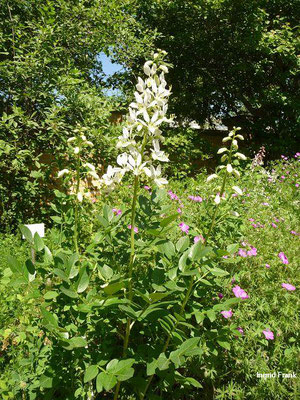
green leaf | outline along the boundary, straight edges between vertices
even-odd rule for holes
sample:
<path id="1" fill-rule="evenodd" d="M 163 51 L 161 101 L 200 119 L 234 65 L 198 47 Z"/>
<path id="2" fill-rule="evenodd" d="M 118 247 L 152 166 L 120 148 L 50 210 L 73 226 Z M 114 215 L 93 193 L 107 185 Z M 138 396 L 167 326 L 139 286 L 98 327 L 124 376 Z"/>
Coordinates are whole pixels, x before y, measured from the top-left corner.
<path id="1" fill-rule="evenodd" d="M 97 376 L 98 372 L 98 366 L 96 365 L 91 365 L 87 367 L 84 376 L 84 383 L 86 383 L 92 380 Z"/>
<path id="2" fill-rule="evenodd" d="M 112 365 L 108 364 L 107 369 L 108 372 L 112 374 L 116 375 L 119 381 L 124 381 L 130 379 L 134 374 L 134 369 L 130 367 L 135 363 L 135 359 L 125 359 L 127 360 L 122 360 Z"/>
<path id="3" fill-rule="evenodd" d="M 165 227 L 178 218 L 178 214 L 178 213 L 165 218 L 161 221 L 160 220 L 160 225 L 161 227 Z"/>
<path id="4" fill-rule="evenodd" d="M 170 360 L 174 363 L 176 367 L 178 367 L 183 364 L 184 361 L 183 356 L 188 356 L 190 351 L 191 351 L 197 347 L 200 340 L 199 336 L 194 338 L 191 338 L 182 343 L 180 347 L 176 350 L 170 353 Z"/>
<path id="5" fill-rule="evenodd" d="M 53 378 L 45 375 L 42 375 L 40 378 L 40 379 L 39 383 L 40 387 L 45 388 L 52 388 L 53 384 Z"/>
<path id="6" fill-rule="evenodd" d="M 28 278 L 31 283 L 33 281 L 35 277 L 35 273 L 36 271 L 35 267 L 33 263 L 30 259 L 27 259 L 25 263 L 25 265 L 29 275 Z"/>
<path id="7" fill-rule="evenodd" d="M 55 298 L 59 295 L 56 291 L 49 291 L 44 294 L 44 299 L 47 300 L 51 300 Z"/>
<path id="8" fill-rule="evenodd" d="M 115 386 L 117 382 L 117 378 L 113 375 L 111 374 L 107 374 L 106 372 L 102 372 L 98 375 L 97 380 L 98 384 L 103 386 L 106 391 L 108 391 L 110 390 Z"/>
<path id="9" fill-rule="evenodd" d="M 113 269 L 106 265 L 103 265 L 103 267 L 99 267 L 100 272 L 104 279 L 106 280 L 110 280 L 112 278 L 113 274 Z"/>
<path id="10" fill-rule="evenodd" d="M 152 304 L 164 298 L 165 297 L 166 297 L 172 292 L 165 292 L 161 293 L 159 292 L 155 292 L 150 294 L 149 293 L 148 299 L 149 297 L 149 300 Z"/>
<path id="11" fill-rule="evenodd" d="M 37 232 L 35 232 L 34 237 L 34 247 L 36 251 L 40 251 L 44 249 L 44 244 L 43 240 L 39 235 Z"/>
<path id="12" fill-rule="evenodd" d="M 43 321 L 44 325 L 49 326 L 47 327 L 57 328 L 58 326 L 58 319 L 56 315 L 51 313 L 44 308 L 42 306 L 41 311 L 43 317 Z"/>
<path id="13" fill-rule="evenodd" d="M 161 252 L 169 258 L 171 258 L 175 253 L 175 247 L 174 245 L 171 241 L 167 241 L 162 243 L 160 242 L 157 246 L 160 252 Z"/>
<path id="14" fill-rule="evenodd" d="M 7 258 L 7 262 L 10 268 L 13 273 L 23 273 L 22 267 L 18 260 L 14 257 L 10 255 Z"/>
<path id="15" fill-rule="evenodd" d="M 207 247 L 202 244 L 201 241 L 199 241 L 193 245 L 190 249 L 189 254 L 189 258 L 194 261 L 206 256 L 212 251 L 212 249 L 211 247 Z"/>
<path id="16" fill-rule="evenodd" d="M 229 342 L 222 340 L 217 340 L 217 343 L 222 347 L 228 350 L 230 350 L 231 347 Z"/>
<path id="17" fill-rule="evenodd" d="M 78 298 L 78 294 L 76 292 L 69 288 L 65 288 L 64 286 L 60 286 L 59 288 L 62 293 L 71 298 Z"/>
<path id="18" fill-rule="evenodd" d="M 170 360 L 166 357 L 165 353 L 161 353 L 158 358 L 157 361 L 157 366 L 160 371 L 168 369 L 170 362 Z"/>
<path id="19" fill-rule="evenodd" d="M 78 294 L 84 292 L 87 288 L 89 284 L 89 277 L 87 273 L 87 268 L 85 267 L 83 267 L 80 271 L 78 280 L 76 284 Z"/>
<path id="20" fill-rule="evenodd" d="M 103 386 L 101 380 L 100 374 L 99 374 L 96 379 L 96 389 L 98 393 L 102 392 L 103 390 Z"/>
<path id="21" fill-rule="evenodd" d="M 227 248 L 228 253 L 233 254 L 237 252 L 239 248 L 239 244 L 230 244 L 232 245 L 228 245 Z"/>
<path id="22" fill-rule="evenodd" d="M 188 248 L 190 241 L 188 236 L 183 236 L 178 240 L 176 244 L 176 248 L 178 252 L 182 252 L 186 250 Z"/>
<path id="23" fill-rule="evenodd" d="M 66 345 L 67 346 L 63 346 L 68 350 L 72 350 L 75 348 L 80 348 L 85 347 L 87 346 L 87 342 L 84 338 L 80 337 L 74 337 L 67 341 L 65 341 Z"/>
<path id="24" fill-rule="evenodd" d="M 212 309 L 210 310 L 209 310 L 206 312 L 208 317 L 211 322 L 213 322 L 216 318 L 216 314 Z"/>
<path id="25" fill-rule="evenodd" d="M 119 291 L 126 286 L 124 282 L 114 282 L 116 283 L 112 283 L 107 286 L 106 285 L 103 289 L 106 294 L 111 295 Z"/>
<path id="26" fill-rule="evenodd" d="M 216 268 L 210 269 L 210 271 L 211 273 L 216 276 L 225 276 L 229 274 L 228 272 L 219 268 L 215 267 Z"/>
<path id="27" fill-rule="evenodd" d="M 23 225 L 20 225 L 19 228 L 22 234 L 27 241 L 32 245 L 33 241 L 32 234 L 30 230 L 27 226 Z"/>
<path id="28" fill-rule="evenodd" d="M 69 280 L 66 274 L 61 269 L 57 268 L 56 267 L 53 271 L 54 274 L 66 282 L 69 282 Z"/>

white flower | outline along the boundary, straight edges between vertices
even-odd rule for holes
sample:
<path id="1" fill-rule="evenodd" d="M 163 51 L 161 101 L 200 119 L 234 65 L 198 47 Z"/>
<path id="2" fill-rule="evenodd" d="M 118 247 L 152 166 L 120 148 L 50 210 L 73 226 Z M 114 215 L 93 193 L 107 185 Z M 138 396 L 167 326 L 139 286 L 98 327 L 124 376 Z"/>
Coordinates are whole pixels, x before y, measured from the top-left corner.
<path id="1" fill-rule="evenodd" d="M 219 194 L 218 193 L 215 197 L 214 201 L 217 205 L 220 204 L 221 199 Z"/>
<path id="2" fill-rule="evenodd" d="M 237 186 L 233 186 L 232 188 L 237 194 L 242 195 L 243 194 L 241 189 Z"/>
<path id="3" fill-rule="evenodd" d="M 150 168 L 144 167 L 144 171 L 147 176 L 154 180 L 158 187 L 162 187 L 164 185 L 168 183 L 168 181 L 164 178 L 160 177 L 161 175 L 161 166 L 159 165 L 156 170 L 151 164 Z"/>
<path id="4" fill-rule="evenodd" d="M 90 169 L 90 170 L 95 171 L 95 166 L 90 163 L 85 163 L 84 165 Z"/>
<path id="5" fill-rule="evenodd" d="M 81 202 L 83 201 L 83 196 L 81 192 L 78 192 L 77 197 L 78 201 Z"/>
<path id="6" fill-rule="evenodd" d="M 59 170 L 57 177 L 59 178 L 68 173 L 69 173 L 69 170 L 68 169 L 64 169 L 60 171 Z"/>
<path id="7" fill-rule="evenodd" d="M 163 162 L 167 162 L 169 161 L 168 157 L 164 152 L 160 150 L 159 141 L 157 140 L 153 140 L 153 147 L 155 147 L 151 150 L 152 152 L 152 157 L 155 161 L 156 160 Z"/>
<path id="8" fill-rule="evenodd" d="M 227 164 L 226 168 L 228 173 L 231 173 L 233 169 L 231 164 Z"/>
<path id="9" fill-rule="evenodd" d="M 80 149 L 77 145 L 74 149 L 74 154 L 78 154 L 80 151 Z"/>
<path id="10" fill-rule="evenodd" d="M 75 140 L 76 138 L 77 137 L 72 137 L 68 139 L 67 142 L 69 143 Z"/>
<path id="11" fill-rule="evenodd" d="M 213 174 L 211 175 L 207 178 L 207 182 L 208 182 L 219 177 L 218 176 L 217 174 Z"/>

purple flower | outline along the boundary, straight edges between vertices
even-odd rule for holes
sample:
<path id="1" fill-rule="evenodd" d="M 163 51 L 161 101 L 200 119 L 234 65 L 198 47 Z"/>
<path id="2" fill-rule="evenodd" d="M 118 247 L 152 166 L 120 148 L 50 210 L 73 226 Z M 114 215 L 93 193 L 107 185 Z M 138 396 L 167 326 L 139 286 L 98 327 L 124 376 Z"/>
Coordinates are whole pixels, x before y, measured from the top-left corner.
<path id="1" fill-rule="evenodd" d="M 232 317 L 233 314 L 231 309 L 228 311 L 223 311 L 219 312 L 223 315 L 223 317 L 227 319 Z"/>
<path id="2" fill-rule="evenodd" d="M 251 248 L 248 252 L 247 250 L 247 255 L 250 256 L 256 256 L 257 254 L 257 249 L 255 247 L 251 246 Z"/>
<path id="3" fill-rule="evenodd" d="M 181 208 L 177 208 L 177 212 L 179 213 L 183 213 L 182 212 Z"/>
<path id="4" fill-rule="evenodd" d="M 269 206 L 269 203 L 265 202 L 263 202 L 262 205 L 267 206 Z"/>
<path id="5" fill-rule="evenodd" d="M 237 329 L 243 336 L 244 334 L 244 332 L 242 328 L 240 327 L 238 327 Z"/>
<path id="6" fill-rule="evenodd" d="M 231 281 L 232 285 L 236 280 L 235 277 L 233 277 Z"/>
<path id="7" fill-rule="evenodd" d="M 138 227 L 134 227 L 134 229 L 133 229 L 135 233 L 138 233 Z M 128 229 L 131 229 L 133 227 L 130 225 L 128 225 Z"/>
<path id="8" fill-rule="evenodd" d="M 268 270 L 270 267 L 270 265 L 269 264 L 265 264 L 265 266 Z"/>
<path id="9" fill-rule="evenodd" d="M 282 283 L 282 284 L 281 286 L 287 290 L 289 291 L 293 291 L 296 290 L 296 286 L 295 288 L 293 285 L 286 283 Z"/>
<path id="10" fill-rule="evenodd" d="M 249 297 L 247 293 L 242 289 L 241 290 L 240 286 L 236 285 L 232 290 L 234 294 L 236 297 L 244 299 L 248 299 Z"/>
<path id="11" fill-rule="evenodd" d="M 174 200 L 178 201 L 179 199 L 177 195 L 170 190 L 169 192 L 168 190 L 168 193 L 171 199 Z"/>
<path id="12" fill-rule="evenodd" d="M 264 330 L 262 331 L 265 336 L 266 339 L 269 340 L 274 340 L 274 333 L 268 329 L 266 330 Z"/>
<path id="13" fill-rule="evenodd" d="M 179 226 L 182 232 L 186 233 L 187 235 L 189 231 L 189 226 L 186 224 L 182 222 L 179 224 Z"/>
<path id="14" fill-rule="evenodd" d="M 243 249 L 240 248 L 238 252 L 238 255 L 242 257 L 247 257 L 247 252 Z"/>
<path id="15" fill-rule="evenodd" d="M 285 252 L 280 252 L 278 255 L 278 256 L 282 262 L 282 263 L 287 265 L 288 264 L 289 264 L 287 256 L 283 253 Z"/>
<path id="16" fill-rule="evenodd" d="M 290 233 L 294 235 L 299 236 L 300 234 L 293 230 L 291 230 Z"/>
<path id="17" fill-rule="evenodd" d="M 197 235 L 199 236 L 195 236 L 194 239 L 194 243 L 196 243 L 200 240 L 201 240 L 203 244 L 205 240 L 203 236 L 201 235 Z"/>
<path id="18" fill-rule="evenodd" d="M 218 293 L 219 300 L 220 299 L 221 299 L 225 296 L 221 293 Z"/>
<path id="19" fill-rule="evenodd" d="M 150 191 L 151 189 L 149 186 L 145 185 L 144 188 L 145 190 Z"/>
<path id="20" fill-rule="evenodd" d="M 195 196 L 189 195 L 188 198 L 193 201 L 197 202 L 201 202 L 204 200 L 199 196 Z"/>
<path id="21" fill-rule="evenodd" d="M 275 223 L 271 223 L 272 227 L 277 228 L 277 225 Z"/>
<path id="22" fill-rule="evenodd" d="M 122 213 L 122 210 L 120 209 L 113 208 L 112 210 L 114 214 L 119 215 L 123 214 Z"/>

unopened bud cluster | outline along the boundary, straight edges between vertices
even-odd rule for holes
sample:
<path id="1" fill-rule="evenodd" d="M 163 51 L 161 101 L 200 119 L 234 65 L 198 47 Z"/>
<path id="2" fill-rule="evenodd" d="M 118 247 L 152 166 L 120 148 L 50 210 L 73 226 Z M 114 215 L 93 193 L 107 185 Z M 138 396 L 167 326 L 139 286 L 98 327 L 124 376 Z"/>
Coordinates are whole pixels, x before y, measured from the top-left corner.
<path id="1" fill-rule="evenodd" d="M 220 178 L 221 172 L 225 171 L 225 177 L 232 175 L 236 177 L 236 178 L 240 178 L 240 172 L 234 167 L 239 164 L 239 160 L 245 160 L 248 158 L 243 154 L 238 151 L 238 140 L 244 140 L 244 138 L 241 134 L 237 133 L 241 128 L 239 127 L 236 128 L 234 127 L 227 137 L 223 138 L 223 143 L 230 143 L 230 147 L 223 147 L 218 150 L 217 154 L 222 154 L 221 161 L 223 164 L 217 167 L 216 173 L 212 174 L 207 178 L 207 182 Z M 217 194 L 214 200 L 216 204 L 219 204 L 223 196 L 225 187 L 220 188 L 222 194 Z M 242 190 L 237 186 L 232 186 L 232 188 L 237 194 L 242 195 Z"/>

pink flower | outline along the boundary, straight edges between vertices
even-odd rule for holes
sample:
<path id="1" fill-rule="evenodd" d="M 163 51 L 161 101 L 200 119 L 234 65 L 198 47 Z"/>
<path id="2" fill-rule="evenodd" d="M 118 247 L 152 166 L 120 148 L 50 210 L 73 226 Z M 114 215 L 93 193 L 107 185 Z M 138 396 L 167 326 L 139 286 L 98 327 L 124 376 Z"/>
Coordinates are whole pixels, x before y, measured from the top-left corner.
<path id="1" fill-rule="evenodd" d="M 204 200 L 199 196 L 195 196 L 189 195 L 188 198 L 193 201 L 197 202 L 201 202 Z"/>
<path id="2" fill-rule="evenodd" d="M 149 186 L 145 185 L 144 188 L 145 190 L 150 191 L 151 189 Z"/>
<path id="3" fill-rule="evenodd" d="M 138 233 L 138 227 L 134 227 L 134 229 L 133 229 L 135 233 Z M 130 225 L 128 225 L 128 229 L 132 229 L 132 226 Z"/>
<path id="4" fill-rule="evenodd" d="M 282 283 L 282 284 L 281 286 L 287 290 L 289 291 L 293 291 L 296 290 L 296 286 L 295 288 L 293 285 L 286 283 Z"/>
<path id="5" fill-rule="evenodd" d="M 197 236 L 195 236 L 194 239 L 194 243 L 196 243 L 200 240 L 201 240 L 203 244 L 205 240 L 203 236 L 201 235 Z"/>
<path id="6" fill-rule="evenodd" d="M 293 230 L 291 230 L 290 233 L 294 235 L 299 236 L 300 234 Z"/>
<path id="7" fill-rule="evenodd" d="M 256 256 L 257 254 L 257 250 L 256 248 L 251 246 L 251 248 L 248 252 L 247 250 L 247 255 L 250 256 Z"/>
<path id="8" fill-rule="evenodd" d="M 280 252 L 278 255 L 278 256 L 282 262 L 282 263 L 287 265 L 288 264 L 289 264 L 287 256 L 283 253 L 285 252 Z"/>
<path id="9" fill-rule="evenodd" d="M 238 255 L 242 257 L 247 257 L 247 252 L 243 249 L 240 248 L 238 252 Z"/>
<path id="10" fill-rule="evenodd" d="M 252 218 L 247 219 L 251 222 L 252 222 L 256 221 Z"/>
<path id="11" fill-rule="evenodd" d="M 123 214 L 122 213 L 122 210 L 120 209 L 113 208 L 112 210 L 114 214 L 119 215 Z"/>
<path id="12" fill-rule="evenodd" d="M 244 332 L 242 328 L 240 327 L 238 327 L 237 329 L 243 336 L 244 334 Z"/>
<path id="13" fill-rule="evenodd" d="M 171 199 L 174 200 L 178 201 L 179 199 L 177 195 L 170 190 L 169 192 L 168 190 L 168 193 Z"/>
<path id="14" fill-rule="evenodd" d="M 263 334 L 264 334 L 266 339 L 269 340 L 274 340 L 274 333 L 268 329 L 267 330 L 263 330 Z"/>
<path id="15" fill-rule="evenodd" d="M 269 203 L 265 202 L 261 203 L 265 206 L 269 206 Z"/>
<path id="16" fill-rule="evenodd" d="M 182 222 L 179 224 L 179 226 L 182 232 L 186 233 L 187 235 L 189 231 L 189 226 L 186 224 Z"/>
<path id="17" fill-rule="evenodd" d="M 268 270 L 270 267 L 270 265 L 269 264 L 265 264 L 265 266 Z"/>
<path id="18" fill-rule="evenodd" d="M 298 182 L 296 185 L 295 183 L 295 187 L 297 187 L 298 189 L 299 185 Z"/>
<path id="19" fill-rule="evenodd" d="M 246 299 L 250 298 L 249 297 L 247 293 L 237 285 L 238 286 L 235 286 L 232 290 L 235 296 L 239 298 Z"/>
<path id="20" fill-rule="evenodd" d="M 277 228 L 277 225 L 275 223 L 271 223 L 272 227 Z"/>
<path id="21" fill-rule="evenodd" d="M 227 259 L 229 258 L 227 257 L 229 256 L 225 255 L 223 256 L 222 257 L 222 258 Z"/>
<path id="22" fill-rule="evenodd" d="M 177 212 L 179 213 L 183 213 L 182 212 L 181 208 L 177 208 Z"/>
<path id="23" fill-rule="evenodd" d="M 223 315 L 223 317 L 227 319 L 231 317 L 232 317 L 233 314 L 231 309 L 228 311 L 223 311 L 219 312 Z"/>

